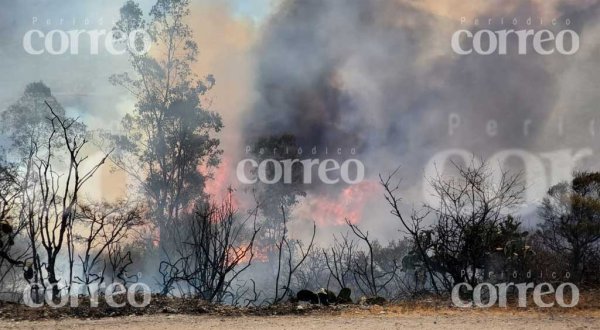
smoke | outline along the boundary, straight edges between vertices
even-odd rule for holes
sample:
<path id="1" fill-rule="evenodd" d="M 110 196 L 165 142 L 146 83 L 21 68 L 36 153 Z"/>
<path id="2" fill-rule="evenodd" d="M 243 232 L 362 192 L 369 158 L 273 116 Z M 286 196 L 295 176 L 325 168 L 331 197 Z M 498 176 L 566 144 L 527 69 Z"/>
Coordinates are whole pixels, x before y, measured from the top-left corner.
<path id="1" fill-rule="evenodd" d="M 460 148 L 484 158 L 504 149 L 520 149 L 535 153 L 567 148 L 579 149 L 592 146 L 596 141 L 582 130 L 580 121 L 589 122 L 590 108 L 596 100 L 592 87 L 597 83 L 598 43 L 589 32 L 597 29 L 598 5 L 596 1 L 578 2 L 570 1 L 450 2 L 426 1 L 360 1 L 328 2 L 308 0 L 285 2 L 265 29 L 256 51 L 255 89 L 259 97 L 244 118 L 244 133 L 246 142 L 265 135 L 294 134 L 301 145 L 308 147 L 355 147 L 367 170 L 369 182 L 376 182 L 378 173 L 388 173 L 400 165 L 406 200 L 420 201 L 424 166 L 436 152 L 452 148 Z M 525 21 L 533 18 L 533 29 L 540 29 L 535 20 L 544 19 L 544 28 L 556 31 L 568 28 L 580 33 L 582 50 L 571 56 L 559 55 L 541 56 L 531 51 L 526 55 L 508 54 L 459 56 L 450 49 L 451 36 L 456 30 L 488 28 L 493 31 L 508 28 L 499 20 L 518 18 L 519 24 L 507 27 L 517 30 L 530 28 Z M 309 198 L 329 200 L 333 209 L 345 187 L 326 187 L 315 185 L 309 187 Z M 380 198 L 365 199 L 363 208 L 370 214 L 360 218 L 390 218 Z M 447 123 L 451 113 L 461 118 L 461 125 L 450 136 Z M 497 134 L 493 137 L 485 133 L 490 120 L 497 121 Z M 365 224 L 385 235 L 388 227 L 374 221 Z M 560 110 L 573 121 L 561 124 L 555 119 Z M 516 49 L 518 40 L 509 38 L 508 48 Z M 555 27 L 548 23 L 554 18 L 559 22 Z M 520 170 L 524 164 L 509 162 Z M 476 18 L 481 20 L 479 27 L 472 22 Z M 566 27 L 565 19 L 570 19 L 571 25 Z"/>
<path id="2" fill-rule="evenodd" d="M 246 16 L 239 17 L 235 15 L 232 7 L 225 2 L 203 1 L 196 1 L 191 3 L 191 14 L 188 23 L 194 32 L 194 39 L 199 47 L 198 61 L 192 65 L 193 72 L 201 78 L 212 73 L 216 79 L 216 83 L 203 101 L 205 107 L 212 111 L 218 112 L 223 117 L 224 127 L 219 135 L 220 145 L 224 152 L 221 163 L 218 168 L 213 169 L 213 179 L 208 181 L 206 185 L 206 192 L 210 194 L 219 200 L 227 194 L 227 187 L 236 185 L 235 176 L 231 175 L 235 171 L 234 156 L 244 149 L 240 130 L 242 114 L 246 111 L 252 98 L 252 59 L 251 52 L 259 31 L 259 26 Z"/>
<path id="3" fill-rule="evenodd" d="M 351 217 L 389 236 L 387 210 L 376 187 L 377 175 L 388 172 L 401 165 L 405 201 L 420 204 L 425 164 L 439 151 L 460 148 L 485 158 L 500 150 L 518 148 L 537 154 L 564 149 L 594 148 L 600 129 L 600 118 L 596 118 L 598 75 L 598 41 L 593 37 L 599 30 L 597 1 L 536 0 L 526 1 L 423 1 L 401 0 L 327 2 L 309 0 L 274 2 L 261 17 L 270 17 L 264 25 L 256 19 L 236 13 L 240 6 L 234 2 L 193 1 L 190 23 L 200 50 L 199 62 L 192 69 L 200 76 L 214 74 L 217 82 L 204 104 L 224 117 L 225 127 L 220 137 L 225 159 L 207 188 L 216 196 L 229 185 L 236 186 L 235 167 L 245 147 L 260 136 L 294 134 L 302 147 L 319 149 L 316 158 L 349 158 L 323 155 L 323 150 L 356 148 L 358 158 L 366 165 L 368 192 L 342 185 L 305 185 L 308 195 L 298 216 L 315 219 L 323 226 L 341 224 L 344 217 Z M 92 128 L 110 129 L 119 127 L 119 118 L 133 107 L 135 102 L 127 92 L 108 83 L 108 75 L 130 70 L 126 57 L 103 55 L 26 55 L 22 46 L 23 33 L 31 29 L 108 29 L 117 16 L 120 3 L 106 6 L 69 1 L 58 6 L 49 1 L 3 2 L 0 54 L 5 58 L 0 64 L 5 75 L 1 78 L 0 104 L 7 106 L 16 100 L 28 82 L 44 80 L 69 113 L 78 116 Z M 520 19 L 515 29 L 528 28 L 524 20 L 531 16 L 536 30 L 536 19 L 545 19 L 544 29 L 559 30 L 565 28 L 564 18 L 570 19 L 570 27 L 582 37 L 580 51 L 573 56 L 540 56 L 532 52 L 525 55 L 455 55 L 450 48 L 450 36 L 458 29 L 505 29 L 498 19 Z M 117 180 L 101 180 L 98 189 L 114 195 L 124 188 L 111 189 Z M 449 114 L 460 116 L 461 123 L 450 136 L 448 129 Z M 490 120 L 498 121 L 497 136 L 488 136 L 485 128 Z M 588 158 L 579 166 L 592 169 L 596 167 L 596 158 Z M 345 191 L 358 191 L 351 203 L 343 199 Z M 146 13 L 154 1 L 144 0 L 142 6 Z M 340 205 L 347 205 L 348 212 L 329 211 L 339 209 Z M 557 27 L 547 23 L 554 18 L 558 19 Z M 518 162 L 510 162 L 517 169 L 524 167 Z M 509 47 L 516 47 L 516 40 L 509 40 Z M 588 128 L 598 126 L 594 136 Z M 91 22 L 89 26 L 82 25 L 87 17 Z M 32 23 L 33 16 L 38 18 L 38 26 Z"/>
<path id="4" fill-rule="evenodd" d="M 600 83 L 600 43 L 595 36 L 600 35 L 600 3 L 591 0 L 467 1 L 412 0 L 344 1 L 296 0 L 272 6 L 273 11 L 265 26 L 250 18 L 235 15 L 231 2 L 192 1 L 190 25 L 200 49 L 199 61 L 192 68 L 199 77 L 214 73 L 216 84 L 204 101 L 207 108 L 222 114 L 225 126 L 219 137 L 225 153 L 221 165 L 207 184 L 207 192 L 219 200 L 231 185 L 239 187 L 235 177 L 235 168 L 246 147 L 258 138 L 272 135 L 293 134 L 305 150 L 316 148 L 319 152 L 313 158 L 350 158 L 347 149 L 356 148 L 356 157 L 365 164 L 366 176 L 364 183 L 353 185 L 327 185 L 316 182 L 304 186 L 308 194 L 295 211 L 294 233 L 299 237 L 310 237 L 313 219 L 318 225 L 320 241 L 330 242 L 332 233 L 346 230 L 344 219 L 348 219 L 383 242 L 401 236 L 377 185 L 379 173 L 386 174 L 401 166 L 403 207 L 407 212 L 423 200 L 424 167 L 435 154 L 448 149 L 459 148 L 485 158 L 505 149 L 520 149 L 536 155 L 580 150 L 589 147 L 596 153 L 600 127 L 598 87 Z M 26 83 L 43 80 L 70 114 L 78 116 L 92 128 L 119 128 L 119 119 L 134 108 L 135 100 L 125 91 L 108 83 L 109 75 L 131 70 L 126 57 L 103 55 L 31 56 L 23 53 L 22 38 L 25 31 L 38 27 L 42 30 L 84 28 L 81 21 L 86 18 L 93 20 L 90 29 L 109 29 L 118 14 L 119 0 L 113 5 L 69 0 L 58 5 L 49 1 L 16 2 L 3 1 L 0 13 L 0 68 L 4 74 L 0 79 L 0 105 L 5 108 L 19 98 Z M 547 28 L 554 31 L 566 28 L 565 18 L 572 22 L 568 27 L 580 34 L 581 44 L 578 54 L 541 56 L 533 52 L 523 55 L 457 55 L 450 48 L 451 35 L 458 29 L 503 29 L 516 17 L 519 21 L 514 30 L 529 28 L 525 20 L 533 18 L 533 29 Z M 102 173 L 91 185 L 107 195 L 125 194 L 125 174 Z M 577 163 L 582 168 L 599 171 L 598 158 L 594 156 Z M 449 134 L 450 115 L 460 118 L 460 124 Z M 487 131 L 490 120 L 497 123 L 497 134 L 492 136 Z M 145 260 L 149 273 L 156 272 L 157 261 Z M 344 149 L 344 155 L 324 155 L 323 150 Z M 58 26 L 59 18 L 75 19 L 77 23 Z M 50 25 L 32 26 L 34 15 L 41 23 L 50 18 Z M 516 170 L 524 169 L 522 164 L 514 159 L 508 164 Z M 146 13 L 155 0 L 143 0 L 142 7 Z M 509 39 L 508 48 L 516 48 L 517 40 Z M 555 27 L 549 23 L 554 17 L 559 22 Z M 93 19 L 104 17 L 104 26 Z M 539 18 L 546 22 L 542 27 L 536 25 Z M 543 166 L 549 172 L 552 166 L 546 161 Z M 543 178 L 548 173 L 534 173 Z M 566 180 L 568 172 L 559 176 Z"/>

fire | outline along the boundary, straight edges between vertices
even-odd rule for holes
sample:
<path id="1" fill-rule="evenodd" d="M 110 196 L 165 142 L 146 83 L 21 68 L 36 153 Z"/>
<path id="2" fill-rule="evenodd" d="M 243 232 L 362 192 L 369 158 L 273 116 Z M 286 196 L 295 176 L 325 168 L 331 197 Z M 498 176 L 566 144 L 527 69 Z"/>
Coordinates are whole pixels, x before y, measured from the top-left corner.
<path id="1" fill-rule="evenodd" d="M 365 206 L 372 198 L 377 189 L 378 185 L 377 181 L 366 180 L 360 183 L 348 186 L 335 195 L 328 193 L 317 193 L 309 192 L 307 197 L 298 207 L 294 214 L 302 218 L 314 219 L 319 226 L 343 225 L 346 218 L 353 223 L 357 223 L 362 217 Z M 228 190 L 231 185 L 231 174 L 233 173 L 232 158 L 225 155 L 217 168 L 212 169 L 213 178 L 206 182 L 205 191 L 215 200 L 221 200 L 227 196 Z M 246 202 L 235 198 L 232 201 L 234 208 L 238 207 Z M 255 258 L 260 255 L 254 248 Z M 198 169 L 205 173 L 206 169 Z"/>
<path id="2" fill-rule="evenodd" d="M 228 189 L 230 185 L 229 179 L 231 166 L 231 161 L 229 157 L 225 156 L 221 159 L 221 162 L 216 168 L 212 168 L 211 171 L 213 175 L 212 179 L 206 181 L 205 188 L 205 192 L 212 196 L 216 200 L 220 200 L 226 197 L 228 192 Z M 203 173 L 207 173 L 207 168 L 202 168 L 198 170 Z"/>
<path id="3" fill-rule="evenodd" d="M 198 169 L 201 173 L 212 173 L 212 178 L 206 181 L 205 186 L 205 191 L 211 198 L 214 202 L 220 202 L 231 197 L 231 205 L 233 209 L 243 208 L 247 207 L 247 202 L 237 194 L 233 193 L 230 197 L 230 189 L 236 189 L 231 179 L 231 173 L 234 173 L 234 168 L 231 157 L 224 155 L 220 164 L 216 167 L 209 170 L 205 167 Z"/>
<path id="4" fill-rule="evenodd" d="M 340 194 L 334 197 L 326 196 L 309 196 L 305 201 L 298 211 L 300 216 L 314 219 L 319 226 L 342 225 L 346 219 L 353 223 L 357 223 L 362 217 L 365 205 L 372 197 L 378 186 L 377 182 L 373 181 L 364 181 L 358 184 L 352 185 L 342 190 Z"/>
<path id="5" fill-rule="evenodd" d="M 268 262 L 268 256 L 266 252 L 261 250 L 255 245 L 251 247 L 247 245 L 243 245 L 238 247 L 230 247 L 229 250 L 228 260 L 232 263 L 239 260 L 238 264 L 245 264 L 251 261 L 256 262 Z"/>

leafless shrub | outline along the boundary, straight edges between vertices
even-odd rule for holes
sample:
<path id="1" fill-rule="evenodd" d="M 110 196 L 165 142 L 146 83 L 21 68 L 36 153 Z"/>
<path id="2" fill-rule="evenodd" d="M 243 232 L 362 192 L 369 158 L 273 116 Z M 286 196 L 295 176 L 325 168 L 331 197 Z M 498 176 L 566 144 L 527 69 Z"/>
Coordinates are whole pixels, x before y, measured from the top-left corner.
<path id="1" fill-rule="evenodd" d="M 57 270 L 57 261 L 62 250 L 66 248 L 68 253 L 69 277 L 66 281 L 69 288 L 72 281 L 74 257 L 73 225 L 76 218 L 77 206 L 79 195 L 83 187 L 104 163 L 109 155 L 105 156 L 86 171 L 82 170 L 84 164 L 88 157 L 81 154 L 88 141 L 85 136 L 85 126 L 74 119 L 63 118 L 53 111 L 52 107 L 46 102 L 51 114 L 48 120 L 50 129 L 49 134 L 41 139 L 31 139 L 29 151 L 24 163 L 23 188 L 21 198 L 22 202 L 20 214 L 25 225 L 30 244 L 34 274 L 32 280 L 46 289 L 46 281 L 52 288 L 53 298 L 58 297 L 60 292 Z M 66 169 L 57 169 L 61 159 L 66 159 Z"/>
<path id="2" fill-rule="evenodd" d="M 17 249 L 20 251 L 15 251 L 15 241 L 24 228 L 24 223 L 19 220 L 18 212 L 20 200 L 21 188 L 15 167 L 8 164 L 0 164 L 0 287 L 5 287 L 8 283 L 15 284 L 16 281 L 6 281 L 9 277 L 14 279 L 18 268 L 25 266 L 24 258 L 27 253 L 27 248 Z"/>
<path id="3" fill-rule="evenodd" d="M 75 275 L 74 279 L 76 283 L 88 285 L 95 283 L 100 284 L 104 282 L 107 265 L 113 268 L 109 271 L 116 272 L 120 279 L 126 281 L 122 276 L 127 262 L 132 263 L 130 253 L 121 256 L 120 246 L 127 237 L 132 228 L 140 225 L 142 221 L 140 216 L 141 212 L 137 205 L 128 205 L 124 200 L 114 203 L 84 204 L 80 202 L 76 218 L 80 234 L 74 234 L 74 240 L 81 244 L 82 252 L 77 255 L 81 265 L 81 275 Z M 106 262 L 107 253 L 111 263 Z"/>
<path id="4" fill-rule="evenodd" d="M 222 302 L 230 291 L 233 281 L 245 270 L 250 266 L 254 256 L 254 241 L 259 230 L 256 226 L 256 210 L 251 211 L 245 218 L 241 217 L 233 207 L 232 199 L 231 189 L 227 198 L 219 205 L 212 203 L 203 203 L 197 207 L 196 214 L 192 217 L 173 228 L 174 234 L 180 237 L 169 254 L 168 250 L 167 257 L 171 254 L 175 255 L 177 259 L 161 261 L 159 271 L 162 277 L 162 294 L 169 294 L 177 285 L 180 294 L 190 294 L 212 302 Z"/>
<path id="5" fill-rule="evenodd" d="M 400 209 L 399 185 L 391 182 L 398 170 L 386 178 L 380 177 L 380 181 L 385 190 L 385 198 L 392 209 L 391 213 L 398 218 L 414 244 L 413 255 L 417 257 L 412 260 L 413 265 L 417 264 L 429 274 L 430 284 L 436 292 L 440 292 L 437 284 L 442 283 L 445 290 L 451 290 L 453 284 L 465 281 L 473 285 L 484 276 L 490 253 L 503 246 L 516 236 L 520 237 L 519 224 L 508 214 L 520 203 L 524 188 L 518 175 L 513 175 L 506 171 L 493 173 L 485 163 L 478 164 L 474 162 L 465 166 L 455 165 L 457 176 L 444 177 L 440 174 L 429 180 L 439 204 L 433 205 L 426 205 L 421 213 L 413 212 L 409 220 L 404 217 Z M 424 221 L 430 215 L 434 220 L 433 225 L 425 226 Z"/>
<path id="6" fill-rule="evenodd" d="M 388 270 L 376 261 L 375 251 L 378 244 L 369 238 L 369 233 L 361 230 L 357 225 L 353 224 L 346 218 L 347 224 L 358 239 L 366 245 L 366 250 L 358 250 L 352 262 L 352 274 L 356 285 L 363 294 L 372 297 L 378 297 L 389 294 L 387 286 L 391 283 L 399 269 L 396 260 L 392 260 L 392 267 Z"/>
<path id="7" fill-rule="evenodd" d="M 294 283 L 293 287 L 301 289 L 306 289 L 315 291 L 321 288 L 329 288 L 331 276 L 322 249 L 313 248 L 310 251 L 305 261 L 298 269 L 294 275 Z"/>
<path id="8" fill-rule="evenodd" d="M 327 249 L 323 249 L 323 254 L 325 258 L 326 265 L 330 273 L 330 275 L 336 282 L 340 289 L 351 286 L 353 262 L 356 256 L 356 241 L 350 239 L 348 233 L 336 237 L 334 234 L 332 245 Z"/>
<path id="9" fill-rule="evenodd" d="M 281 302 L 290 297 L 293 291 L 291 286 L 294 275 L 307 258 L 313 248 L 316 231 L 316 223 L 313 223 L 313 231 L 311 239 L 305 250 L 301 241 L 296 239 L 290 239 L 288 235 L 287 221 L 288 221 L 284 206 L 281 207 L 282 219 L 282 229 L 280 238 L 276 245 L 277 259 L 277 264 L 274 293 L 274 296 L 271 303 L 276 304 Z"/>

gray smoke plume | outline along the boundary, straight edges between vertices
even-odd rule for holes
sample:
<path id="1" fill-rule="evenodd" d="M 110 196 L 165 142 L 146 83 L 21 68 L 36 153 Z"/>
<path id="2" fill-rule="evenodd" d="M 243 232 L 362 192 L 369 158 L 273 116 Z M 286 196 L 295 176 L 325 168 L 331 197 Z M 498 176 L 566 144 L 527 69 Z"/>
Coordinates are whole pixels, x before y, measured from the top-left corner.
<path id="1" fill-rule="evenodd" d="M 462 25 L 459 17 L 440 17 L 413 6 L 413 1 L 329 1 L 307 0 L 286 2 L 267 27 L 257 50 L 256 90 L 260 96 L 245 119 L 245 141 L 264 135 L 294 134 L 302 146 L 322 148 L 356 147 L 371 179 L 402 165 L 405 189 L 420 188 L 425 164 L 436 152 L 452 148 L 461 148 L 485 158 L 502 149 L 521 149 L 536 153 L 565 148 L 593 147 L 595 140 L 580 126 L 590 121 L 590 108 L 597 99 L 589 86 L 599 84 L 599 75 L 585 74 L 586 70 L 598 71 L 598 43 L 589 32 L 598 29 L 599 4 L 595 2 L 558 2 L 555 9 L 558 25 L 536 23 L 536 18 L 542 17 L 541 2 L 525 0 L 508 12 L 503 8 L 490 6 L 487 12 L 480 14 L 481 26 L 473 26 L 472 17 Z M 529 49 L 528 55 L 517 55 L 517 38 L 508 38 L 509 55 L 456 55 L 450 47 L 451 34 L 460 29 L 477 30 L 483 28 L 492 30 L 511 29 L 548 29 L 556 32 L 569 27 L 579 33 L 581 40 L 580 52 L 571 56 L 559 55 L 541 56 Z M 449 114 L 460 116 L 461 124 L 451 136 L 448 130 Z M 380 201 L 374 201 L 367 208 L 371 215 L 385 215 Z M 561 135 L 557 132 L 559 108 L 567 106 Z M 486 135 L 486 125 L 492 119 L 498 124 L 496 137 Z M 421 196 L 413 189 L 406 195 Z M 519 18 L 516 26 L 510 25 L 513 18 Z M 534 18 L 531 27 L 526 22 L 528 17 Z M 321 190 L 325 188 L 312 186 L 306 189 Z M 570 19 L 571 26 L 566 26 L 565 19 Z M 595 164 L 587 160 L 587 168 Z M 494 21 L 488 25 L 488 17 Z"/>

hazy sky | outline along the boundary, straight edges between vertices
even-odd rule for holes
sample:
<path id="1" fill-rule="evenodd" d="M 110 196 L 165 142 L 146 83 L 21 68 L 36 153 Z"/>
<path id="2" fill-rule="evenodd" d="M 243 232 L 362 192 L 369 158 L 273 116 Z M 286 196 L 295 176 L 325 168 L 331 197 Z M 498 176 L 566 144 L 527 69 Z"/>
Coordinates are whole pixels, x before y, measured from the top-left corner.
<path id="1" fill-rule="evenodd" d="M 111 74 L 123 72 L 129 69 L 126 56 L 118 56 L 102 53 L 92 56 L 86 55 L 84 51 L 77 55 L 31 55 L 26 53 L 22 44 L 24 35 L 28 30 L 37 29 L 46 32 L 55 29 L 71 30 L 76 29 L 110 29 L 114 20 L 118 17 L 118 11 L 124 2 L 120 0 L 100 1 L 90 1 L 68 0 L 64 1 L 34 0 L 17 1 L 1 0 L 0 23 L 0 54 L 1 58 L 0 67 L 0 108 L 5 108 L 19 98 L 28 82 L 43 80 L 71 113 L 76 113 L 93 126 L 102 126 L 114 124 L 118 114 L 130 105 L 131 101 L 121 88 L 111 86 L 108 82 L 108 78 Z M 195 9 L 211 7 L 229 11 L 232 20 L 249 20 L 258 25 L 262 24 L 275 6 L 276 2 L 272 0 L 228 0 L 206 1 L 193 1 Z M 140 5 L 146 13 L 154 2 L 150 0 L 140 0 Z M 194 10 L 193 22 L 204 18 L 200 10 Z M 89 19 L 89 25 L 85 25 L 84 19 Z M 201 35 L 203 31 L 196 31 L 196 35 Z M 63 18 L 63 26 L 59 23 Z M 110 98 L 109 105 L 106 98 Z M 203 48 L 209 46 L 199 45 Z M 86 49 L 84 44 L 81 48 Z"/>

